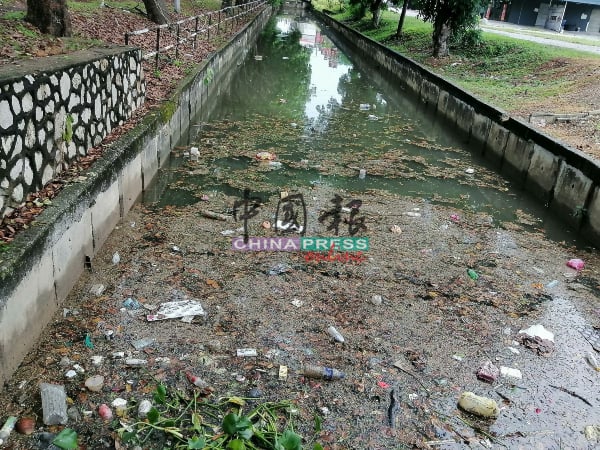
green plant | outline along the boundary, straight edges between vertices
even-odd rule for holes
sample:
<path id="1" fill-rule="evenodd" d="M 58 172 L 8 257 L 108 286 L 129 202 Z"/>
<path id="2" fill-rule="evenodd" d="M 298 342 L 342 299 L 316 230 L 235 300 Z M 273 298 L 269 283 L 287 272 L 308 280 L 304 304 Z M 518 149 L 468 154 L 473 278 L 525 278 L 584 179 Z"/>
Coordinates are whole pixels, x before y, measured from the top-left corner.
<path id="1" fill-rule="evenodd" d="M 165 385 L 160 383 L 153 393 L 153 407 L 149 412 L 145 420 L 130 422 L 125 418 L 121 419 L 117 433 L 124 444 L 136 444 L 146 448 L 153 448 L 151 443 L 167 439 L 171 441 L 173 449 L 220 449 L 239 450 L 267 448 L 278 450 L 301 450 L 301 437 L 293 431 L 291 416 L 292 404 L 288 401 L 260 403 L 245 413 L 246 400 L 239 397 L 226 397 L 213 401 L 202 397 L 200 390 L 195 390 L 191 396 L 181 391 L 170 392 Z"/>
<path id="2" fill-rule="evenodd" d="M 159 69 L 155 69 L 153 73 L 153 76 L 156 78 L 160 79 L 162 74 L 161 75 L 161 71 Z"/>
<path id="3" fill-rule="evenodd" d="M 69 143 L 72 141 L 73 133 L 73 125 L 74 121 L 73 116 L 70 114 L 66 116 L 65 123 L 65 129 L 62 135 L 62 138 L 64 142 Z"/>
<path id="4" fill-rule="evenodd" d="M 37 31 L 29 29 L 24 25 L 22 23 L 18 23 L 16 26 L 17 31 L 21 33 L 24 36 L 30 38 L 34 38 L 39 36 L 39 34 Z"/>
<path id="5" fill-rule="evenodd" d="M 1 18 L 3 19 L 10 20 L 23 20 L 26 14 L 25 11 L 10 11 L 5 13 L 4 13 Z"/>
<path id="6" fill-rule="evenodd" d="M 475 28 L 471 28 L 467 29 L 459 30 L 453 34 L 451 40 L 451 46 L 455 48 L 460 48 L 466 50 L 474 49 L 481 46 L 483 43 L 483 38 L 481 29 Z"/>
<path id="7" fill-rule="evenodd" d="M 206 72 L 206 75 L 204 79 L 204 83 L 205 85 L 209 85 L 212 81 L 214 78 L 214 72 L 212 68 L 208 68 Z"/>

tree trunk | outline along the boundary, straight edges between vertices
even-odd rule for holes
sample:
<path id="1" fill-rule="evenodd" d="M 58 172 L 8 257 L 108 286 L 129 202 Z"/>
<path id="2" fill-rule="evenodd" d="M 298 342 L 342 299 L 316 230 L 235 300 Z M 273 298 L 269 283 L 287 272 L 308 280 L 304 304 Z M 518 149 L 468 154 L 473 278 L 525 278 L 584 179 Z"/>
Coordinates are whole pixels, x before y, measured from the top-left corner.
<path id="1" fill-rule="evenodd" d="M 436 19 L 434 23 L 433 42 L 433 57 L 437 58 L 444 57 L 449 55 L 449 50 L 448 43 L 451 32 L 451 29 L 447 21 L 446 17 L 440 17 L 441 13 Z"/>
<path id="2" fill-rule="evenodd" d="M 409 2 L 409 0 L 404 0 L 402 9 L 398 24 L 398 25 L 395 37 L 400 38 L 402 34 L 402 30 Z"/>
<path id="3" fill-rule="evenodd" d="M 372 24 L 374 28 L 378 28 L 380 24 L 381 16 L 381 8 L 382 0 L 372 0 L 372 2 L 370 7 L 372 14 Z"/>
<path id="4" fill-rule="evenodd" d="M 169 22 L 169 15 L 165 1 L 166 0 L 143 0 L 145 7 L 147 13 L 150 20 L 158 24 L 165 24 Z"/>
<path id="5" fill-rule="evenodd" d="M 27 0 L 27 14 L 25 20 L 37 27 L 41 32 L 57 36 L 71 36 L 72 30 L 70 16 L 67 7 L 67 0 Z"/>

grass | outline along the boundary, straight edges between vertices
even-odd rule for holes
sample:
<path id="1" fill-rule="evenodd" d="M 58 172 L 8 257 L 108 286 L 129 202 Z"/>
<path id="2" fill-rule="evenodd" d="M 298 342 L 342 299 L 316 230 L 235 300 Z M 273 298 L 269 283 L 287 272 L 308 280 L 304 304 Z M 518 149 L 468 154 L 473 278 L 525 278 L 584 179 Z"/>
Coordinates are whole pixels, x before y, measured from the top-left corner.
<path id="1" fill-rule="evenodd" d="M 406 16 L 401 39 L 395 38 L 399 15 L 390 11 L 383 11 L 379 28 L 372 28 L 370 15 L 359 20 L 354 20 L 346 9 L 332 16 L 365 35 L 428 67 L 432 70 L 477 96 L 507 110 L 515 110 L 527 104 L 553 98 L 568 91 L 576 85 L 569 68 L 571 63 L 579 62 L 583 59 L 600 61 L 600 56 L 575 50 L 549 46 L 496 34 L 482 32 L 479 46 L 469 48 L 451 47 L 451 57 L 440 59 L 432 59 L 432 26 L 415 17 Z M 312 0 L 316 9 L 328 9 L 332 11 L 339 11 L 339 2 L 331 0 Z M 332 1 L 337 7 L 331 7 Z"/>
<path id="2" fill-rule="evenodd" d="M 1 19 L 12 20 L 21 20 L 25 18 L 26 12 L 24 11 L 9 11 L 4 14 L 0 17 Z"/>

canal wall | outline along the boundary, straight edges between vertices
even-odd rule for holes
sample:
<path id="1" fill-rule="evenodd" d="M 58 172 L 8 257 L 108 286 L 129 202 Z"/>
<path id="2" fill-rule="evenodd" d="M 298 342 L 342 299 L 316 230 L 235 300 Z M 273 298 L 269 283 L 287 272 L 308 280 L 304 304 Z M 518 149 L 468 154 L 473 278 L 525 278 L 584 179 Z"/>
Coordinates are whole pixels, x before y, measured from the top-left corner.
<path id="1" fill-rule="evenodd" d="M 334 40 L 342 39 L 341 46 L 350 47 L 369 63 L 371 67 L 392 77 L 399 87 L 414 95 L 422 107 L 442 117 L 448 126 L 457 131 L 465 140 L 473 153 L 482 155 L 491 162 L 518 187 L 530 193 L 593 245 L 600 248 L 600 164 L 585 154 L 537 130 L 526 123 L 483 101 L 410 59 L 384 46 L 324 14 L 316 13 L 321 20 L 334 32 Z"/>
<path id="2" fill-rule="evenodd" d="M 86 268 L 93 268 L 95 256 L 111 232 L 158 173 L 159 168 L 167 162 L 172 148 L 187 133 L 191 118 L 208 117 L 223 90 L 227 89 L 239 62 L 243 60 L 272 14 L 272 7 L 266 7 L 254 20 L 238 33 L 221 49 L 213 54 L 192 74 L 182 81 L 177 90 L 160 108 L 148 114 L 129 132 L 109 145 L 100 159 L 74 183 L 69 183 L 28 229 L 19 234 L 9 246 L 0 246 L 0 389 L 38 339 L 41 333 Z"/>

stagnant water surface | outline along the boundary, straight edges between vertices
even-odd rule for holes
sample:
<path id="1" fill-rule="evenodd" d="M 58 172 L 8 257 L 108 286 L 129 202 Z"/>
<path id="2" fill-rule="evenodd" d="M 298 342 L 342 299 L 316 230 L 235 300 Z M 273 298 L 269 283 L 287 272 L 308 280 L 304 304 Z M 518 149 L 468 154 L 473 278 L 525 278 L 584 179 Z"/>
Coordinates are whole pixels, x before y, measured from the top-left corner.
<path id="1" fill-rule="evenodd" d="M 488 213 L 495 225 L 513 221 L 541 228 L 552 238 L 569 241 L 573 239 L 545 208 L 522 191 L 512 188 L 510 181 L 499 176 L 481 157 L 471 154 L 468 144 L 463 143 L 440 118 L 424 112 L 422 107 L 401 89 L 385 91 L 332 42 L 318 24 L 311 20 L 280 15 L 267 27 L 257 45 L 240 64 L 239 71 L 209 121 L 195 120 L 181 144 L 175 149 L 170 168 L 163 171 L 159 181 L 144 196 L 144 202 L 160 205 L 184 205 L 199 201 L 202 193 L 220 192 L 239 197 L 245 188 L 251 188 L 254 195 L 268 197 L 284 189 L 301 190 L 316 184 L 324 184 L 354 192 L 376 189 L 425 199 L 430 202 L 452 205 L 460 209 Z M 199 148 L 202 161 L 191 168 L 183 165 L 186 153 L 192 145 Z M 254 156 L 263 150 L 277 155 L 275 163 L 258 162 Z M 361 168 L 367 173 L 363 179 L 359 176 Z"/>

